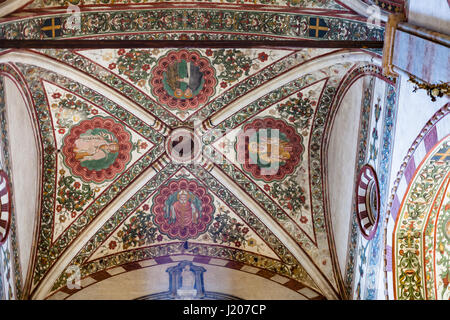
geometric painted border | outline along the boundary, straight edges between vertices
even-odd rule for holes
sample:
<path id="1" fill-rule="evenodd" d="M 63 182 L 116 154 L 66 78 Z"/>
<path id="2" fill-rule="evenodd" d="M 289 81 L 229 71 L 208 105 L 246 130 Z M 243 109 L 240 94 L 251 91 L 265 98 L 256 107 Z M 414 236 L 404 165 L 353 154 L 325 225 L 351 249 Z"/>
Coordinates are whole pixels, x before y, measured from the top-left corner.
<path id="1" fill-rule="evenodd" d="M 357 220 L 360 230 L 362 234 L 365 239 L 370 240 L 374 237 L 378 225 L 380 213 L 380 195 L 378 179 L 375 171 L 373 167 L 367 164 L 362 167 L 359 174 L 358 183 L 356 186 L 355 194 L 357 201 Z M 371 221 L 370 216 L 374 214 L 369 214 L 370 204 L 368 209 L 367 197 L 370 192 L 369 187 L 371 183 L 374 183 L 376 200 L 376 214 L 375 221 Z"/>
<path id="2" fill-rule="evenodd" d="M 326 300 L 321 294 L 292 279 L 287 278 L 265 269 L 261 269 L 257 267 L 247 265 L 243 263 L 219 258 L 214 258 L 203 256 L 185 254 L 180 255 L 175 255 L 158 257 L 151 259 L 129 263 L 100 271 L 83 278 L 80 281 L 81 289 L 69 289 L 67 285 L 61 288 L 46 298 L 46 300 L 64 300 L 68 298 L 72 295 L 92 285 L 112 277 L 128 272 L 140 269 L 187 260 L 192 262 L 228 268 L 256 275 L 275 282 L 304 296 L 306 300 Z"/>
<path id="3" fill-rule="evenodd" d="M 398 172 L 389 198 L 388 209 L 386 213 L 384 238 L 385 242 L 384 263 L 385 279 L 385 293 L 386 299 L 394 299 L 394 288 L 393 284 L 392 259 L 393 234 L 398 213 L 401 207 L 401 201 L 404 197 L 408 189 L 410 183 L 414 177 L 417 168 L 437 143 L 443 139 L 449 134 L 448 129 L 450 126 L 450 117 L 446 116 L 450 113 L 450 103 L 447 103 L 438 111 L 430 119 L 414 141 L 403 161 Z"/>
<path id="4" fill-rule="evenodd" d="M 0 169 L 0 203 L 1 207 L 0 216 L 0 246 L 7 240 L 9 233 L 11 225 L 11 197 L 9 185 L 9 181 L 6 172 Z"/>

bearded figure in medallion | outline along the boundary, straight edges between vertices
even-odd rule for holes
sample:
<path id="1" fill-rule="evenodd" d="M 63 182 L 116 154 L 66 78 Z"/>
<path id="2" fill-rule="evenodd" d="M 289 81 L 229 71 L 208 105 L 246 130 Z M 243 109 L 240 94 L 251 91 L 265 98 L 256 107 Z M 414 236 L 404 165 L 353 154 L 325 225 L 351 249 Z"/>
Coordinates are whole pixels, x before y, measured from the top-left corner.
<path id="1" fill-rule="evenodd" d="M 181 190 L 170 197 L 166 202 L 166 212 L 164 217 L 168 220 L 169 224 L 174 224 L 180 227 L 180 228 L 187 227 L 193 224 L 197 224 L 198 219 L 201 217 L 201 204 L 197 197 L 189 192 L 185 190 Z"/>
<path id="2" fill-rule="evenodd" d="M 153 221 L 161 233 L 166 235 L 170 238 L 183 240 L 192 239 L 205 232 L 212 222 L 215 209 L 213 202 L 214 198 L 210 195 L 205 187 L 196 180 L 182 178 L 170 181 L 168 184 L 161 186 L 159 191 L 155 196 L 151 210 L 154 215 Z"/>

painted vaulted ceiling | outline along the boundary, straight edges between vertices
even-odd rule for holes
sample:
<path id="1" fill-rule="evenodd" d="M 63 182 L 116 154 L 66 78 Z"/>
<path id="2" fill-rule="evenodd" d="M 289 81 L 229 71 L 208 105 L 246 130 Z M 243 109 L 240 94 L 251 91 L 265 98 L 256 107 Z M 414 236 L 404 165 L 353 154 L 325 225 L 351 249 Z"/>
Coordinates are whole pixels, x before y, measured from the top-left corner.
<path id="1" fill-rule="evenodd" d="M 380 69 L 367 62 L 377 58 L 376 54 L 359 50 L 254 48 L 250 49 L 131 49 L 82 49 L 4 50 L 0 56 L 0 73 L 17 85 L 29 109 L 32 125 L 35 129 L 38 153 L 39 209 L 28 271 L 22 272 L 21 289 L 23 297 L 46 298 L 59 292 L 71 292 L 65 285 L 75 266 L 79 267 L 82 278 L 104 279 L 107 271 L 120 266 L 128 272 L 142 267 L 176 261 L 177 256 L 193 257 L 194 261 L 221 265 L 236 270 L 252 268 L 265 278 L 279 277 L 288 289 L 308 288 L 311 298 L 343 298 L 343 283 L 337 263 L 327 204 L 326 172 L 324 165 L 331 123 L 343 95 L 355 79 L 365 74 L 378 74 Z M 125 1 L 69 1 L 81 9 L 79 24 L 71 25 L 73 16 L 65 11 L 69 2 L 57 0 L 40 0 L 27 4 L 18 14 L 0 19 L 0 37 L 10 39 L 89 38 L 148 39 L 288 39 L 341 40 L 383 40 L 383 28 L 366 24 L 366 20 L 340 1 L 314 0 L 199 2 L 143 1 L 137 6 Z M 193 147 L 202 146 L 194 162 L 176 149 L 180 129 Z M 266 136 L 258 134 L 260 128 L 268 129 Z M 269 149 L 257 148 L 262 143 Z"/>

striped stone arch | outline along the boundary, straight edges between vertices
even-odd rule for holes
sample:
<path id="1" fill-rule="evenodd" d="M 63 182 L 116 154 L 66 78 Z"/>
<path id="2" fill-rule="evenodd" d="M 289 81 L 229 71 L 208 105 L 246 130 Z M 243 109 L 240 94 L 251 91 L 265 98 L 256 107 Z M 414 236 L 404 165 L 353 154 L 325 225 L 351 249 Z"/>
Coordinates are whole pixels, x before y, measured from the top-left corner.
<path id="1" fill-rule="evenodd" d="M 0 245 L 6 241 L 8 237 L 11 224 L 11 199 L 10 194 L 9 183 L 8 178 L 6 174 L 3 170 L 0 170 L 0 205 L 1 209 L 0 222 Z"/>
<path id="2" fill-rule="evenodd" d="M 393 185 L 388 205 L 388 209 L 385 220 L 385 250 L 384 254 L 385 286 L 385 293 L 386 299 L 434 299 L 429 288 L 431 279 L 427 276 L 426 271 L 429 267 L 430 260 L 427 256 L 429 252 L 440 248 L 431 248 L 427 241 L 430 236 L 429 232 L 435 232 L 436 215 L 431 212 L 437 202 L 442 203 L 444 201 L 437 201 L 438 190 L 442 190 L 448 175 L 448 169 L 440 183 L 431 183 L 437 187 L 427 191 L 426 206 L 421 208 L 419 216 L 411 220 L 411 216 L 407 211 L 413 212 L 406 202 L 413 192 L 420 179 L 430 162 L 435 161 L 439 164 L 450 160 L 450 156 L 444 159 L 436 158 L 436 153 L 441 152 L 441 146 L 449 140 L 450 116 L 450 104 L 448 103 L 433 115 L 414 141 L 403 161 Z M 411 281 L 411 292 L 415 292 L 409 298 L 398 291 L 405 285 L 405 281 L 414 280 L 414 285 Z M 398 268 L 401 264 L 401 259 L 410 254 L 408 263 L 411 267 L 399 272 Z M 402 231 L 401 224 L 406 226 Z"/>
<path id="3" fill-rule="evenodd" d="M 380 195 L 378 179 L 375 170 L 369 165 L 364 165 L 360 171 L 358 181 L 355 192 L 355 196 L 357 203 L 357 219 L 360 230 L 364 238 L 368 240 L 372 239 L 377 229 L 380 213 Z"/>

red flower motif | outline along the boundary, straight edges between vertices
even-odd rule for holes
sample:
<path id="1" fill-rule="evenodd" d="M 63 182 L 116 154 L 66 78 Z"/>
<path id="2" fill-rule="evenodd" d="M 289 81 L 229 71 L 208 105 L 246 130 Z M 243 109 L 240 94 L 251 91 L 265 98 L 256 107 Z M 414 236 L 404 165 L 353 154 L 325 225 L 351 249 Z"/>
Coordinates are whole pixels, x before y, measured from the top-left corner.
<path id="1" fill-rule="evenodd" d="M 241 242 L 240 241 L 236 241 L 235 244 L 236 247 L 240 247 L 241 246 Z"/>
<path id="2" fill-rule="evenodd" d="M 111 241 L 109 244 L 109 249 L 113 250 L 114 249 L 115 249 L 117 245 L 116 241 Z"/>
<path id="3" fill-rule="evenodd" d="M 219 228 L 220 225 L 219 222 L 216 222 L 212 225 L 216 228 Z"/>
<path id="4" fill-rule="evenodd" d="M 76 212 L 72 212 L 71 214 L 71 218 L 75 218 L 76 216 Z"/>
<path id="5" fill-rule="evenodd" d="M 444 282 L 444 287 L 447 288 L 449 284 L 449 274 L 447 274 L 447 276 L 443 278 L 442 277 L 443 284 Z"/>
<path id="6" fill-rule="evenodd" d="M 225 88 L 229 85 L 224 81 L 220 83 L 220 86 L 223 88 Z"/>
<path id="7" fill-rule="evenodd" d="M 109 64 L 108 68 L 112 70 L 112 69 L 116 68 L 116 64 L 114 63 L 110 63 L 112 64 Z"/>
<path id="8" fill-rule="evenodd" d="M 78 189 L 82 186 L 81 185 L 79 182 L 75 182 L 74 185 L 75 188 Z"/>
<path id="9" fill-rule="evenodd" d="M 63 128 L 62 128 L 58 130 L 58 133 L 63 134 L 65 133 L 65 129 Z"/>
<path id="10" fill-rule="evenodd" d="M 247 227 L 244 227 L 242 230 L 243 233 L 246 234 L 250 231 L 249 230 Z"/>
<path id="11" fill-rule="evenodd" d="M 93 109 L 92 108 L 91 113 L 95 115 L 98 114 L 98 110 L 97 109 Z"/>
<path id="12" fill-rule="evenodd" d="M 205 53 L 206 53 L 207 56 L 212 56 L 213 55 L 213 51 L 211 49 L 207 49 Z"/>
<path id="13" fill-rule="evenodd" d="M 57 205 L 56 210 L 58 212 L 60 212 L 62 210 L 62 206 L 61 205 Z"/>
<path id="14" fill-rule="evenodd" d="M 145 204 L 143 207 L 144 212 L 145 211 L 148 211 L 149 209 L 150 208 L 148 204 Z"/>
<path id="15" fill-rule="evenodd" d="M 142 68 L 145 72 L 146 71 L 150 69 L 150 65 L 146 64 L 142 66 Z"/>
<path id="16" fill-rule="evenodd" d="M 308 219 L 304 216 L 303 215 L 300 219 L 300 222 L 303 223 L 307 223 L 308 221 Z"/>
<path id="17" fill-rule="evenodd" d="M 158 235 L 157 237 L 157 241 L 160 242 L 164 239 L 163 238 L 162 235 Z"/>
<path id="18" fill-rule="evenodd" d="M 250 69 L 250 65 L 248 64 L 245 65 L 241 68 L 245 71 L 248 71 Z"/>
<path id="19" fill-rule="evenodd" d="M 57 99 L 61 97 L 61 94 L 59 93 L 55 93 L 51 96 L 55 99 Z"/>
<path id="20" fill-rule="evenodd" d="M 148 144 L 144 142 L 140 144 L 140 146 L 142 149 L 146 149 L 148 145 L 146 145 Z"/>
<path id="21" fill-rule="evenodd" d="M 268 55 L 264 52 L 262 52 L 258 54 L 258 59 L 262 62 L 266 61 L 267 59 L 268 61 Z"/>
<path id="22" fill-rule="evenodd" d="M 295 118 L 296 117 L 293 116 L 289 117 L 289 121 L 292 122 L 296 121 L 295 120 Z"/>
<path id="23" fill-rule="evenodd" d="M 292 204 L 289 202 L 287 206 L 289 210 L 292 210 L 293 208 Z"/>
<path id="24" fill-rule="evenodd" d="M 264 190 L 266 191 L 270 191 L 271 188 L 270 185 L 266 184 L 264 186 Z"/>
<path id="25" fill-rule="evenodd" d="M 227 145 L 228 144 L 224 141 L 222 141 L 219 145 L 219 146 L 221 149 L 225 149 Z"/>
<path id="26" fill-rule="evenodd" d="M 119 49 L 118 51 L 118 55 L 123 55 L 125 53 L 125 49 Z"/>

